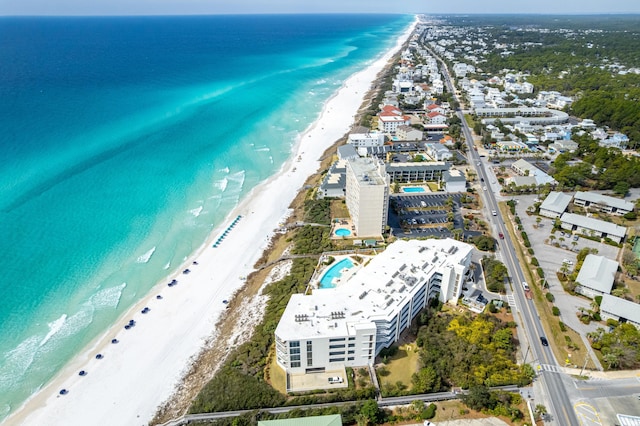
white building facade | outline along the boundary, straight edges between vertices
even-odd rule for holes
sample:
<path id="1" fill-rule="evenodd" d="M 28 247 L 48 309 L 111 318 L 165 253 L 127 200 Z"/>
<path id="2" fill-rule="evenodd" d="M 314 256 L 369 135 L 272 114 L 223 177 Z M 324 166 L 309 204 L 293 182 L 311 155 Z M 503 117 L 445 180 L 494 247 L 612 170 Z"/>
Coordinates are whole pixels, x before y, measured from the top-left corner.
<path id="1" fill-rule="evenodd" d="M 357 148 L 360 147 L 365 147 L 384 146 L 384 133 L 374 131 L 369 133 L 353 133 L 348 135 L 348 143 L 352 145 Z"/>
<path id="2" fill-rule="evenodd" d="M 382 235 L 387 222 L 390 178 L 386 172 L 384 163 L 376 158 L 366 157 L 350 159 L 347 163 L 346 184 L 346 204 L 348 209 L 358 237 L 376 237 Z"/>
<path id="3" fill-rule="evenodd" d="M 372 364 L 380 350 L 393 344 L 408 327 L 419 312 L 435 297 L 445 302 L 456 303 L 469 273 L 472 250 L 470 245 L 452 239 L 396 241 L 346 281 L 334 288 L 316 290 L 310 295 L 297 294 L 292 296 L 275 331 L 277 363 L 288 373 L 311 373 L 329 371 L 347 367 L 357 367 Z"/>

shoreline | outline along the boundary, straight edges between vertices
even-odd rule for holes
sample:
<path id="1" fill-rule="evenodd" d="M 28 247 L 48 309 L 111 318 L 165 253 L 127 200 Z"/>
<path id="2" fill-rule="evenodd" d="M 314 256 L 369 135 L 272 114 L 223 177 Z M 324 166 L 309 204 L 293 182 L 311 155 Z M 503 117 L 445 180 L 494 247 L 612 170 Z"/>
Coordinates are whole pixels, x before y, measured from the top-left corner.
<path id="1" fill-rule="evenodd" d="M 156 285 L 108 330 L 92 342 L 66 365 L 59 374 L 5 419 L 6 424 L 147 424 L 166 401 L 175 397 L 192 366 L 202 352 L 215 345 L 219 332 L 216 326 L 224 317 L 228 305 L 222 302 L 230 299 L 246 285 L 245 277 L 254 271 L 254 266 L 271 244 L 275 228 L 291 214 L 290 206 L 309 177 L 317 172 L 322 154 L 348 132 L 373 82 L 392 56 L 405 44 L 417 25 L 415 19 L 391 48 L 363 69 L 350 76 L 338 90 L 326 101 L 319 116 L 299 137 L 290 156 L 277 173 L 255 187 L 218 227 L 211 231 L 204 245 L 197 249 L 176 273 Z M 211 246 L 239 214 L 241 218 L 216 249 Z M 135 328 L 123 329 L 130 319 L 136 320 Z M 177 278 L 178 284 L 169 288 L 166 283 Z M 59 395 L 60 389 L 68 389 L 68 395 Z M 151 308 L 147 314 L 140 313 L 145 306 Z M 86 376 L 78 376 L 79 370 L 86 370 Z M 180 272 L 186 268 L 192 270 L 188 275 Z M 138 395 L 145 395 L 144 401 L 139 400 Z M 103 359 L 94 358 L 99 352 Z M 119 343 L 110 343 L 114 337 Z"/>

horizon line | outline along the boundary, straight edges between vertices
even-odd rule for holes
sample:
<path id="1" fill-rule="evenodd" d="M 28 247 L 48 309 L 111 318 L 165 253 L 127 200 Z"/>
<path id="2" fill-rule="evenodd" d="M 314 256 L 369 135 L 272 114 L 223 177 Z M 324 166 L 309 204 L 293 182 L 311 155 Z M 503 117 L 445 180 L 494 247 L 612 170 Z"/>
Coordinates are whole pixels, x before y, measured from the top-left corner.
<path id="1" fill-rule="evenodd" d="M 84 17 L 88 18 L 101 17 L 195 17 L 218 16 L 250 16 L 273 15 L 396 15 L 401 16 L 405 15 L 444 16 L 573 16 L 614 16 L 623 15 L 640 16 L 640 11 L 598 12 L 583 12 L 579 13 L 561 12 L 460 12 L 439 12 L 435 13 L 417 12 L 369 12 L 255 12 L 251 13 L 235 12 L 207 13 L 163 13 L 149 14 L 143 13 L 137 14 L 133 13 L 129 14 L 10 14 L 4 15 L 0 14 L 0 18 L 18 18 L 39 17 L 80 18 Z"/>

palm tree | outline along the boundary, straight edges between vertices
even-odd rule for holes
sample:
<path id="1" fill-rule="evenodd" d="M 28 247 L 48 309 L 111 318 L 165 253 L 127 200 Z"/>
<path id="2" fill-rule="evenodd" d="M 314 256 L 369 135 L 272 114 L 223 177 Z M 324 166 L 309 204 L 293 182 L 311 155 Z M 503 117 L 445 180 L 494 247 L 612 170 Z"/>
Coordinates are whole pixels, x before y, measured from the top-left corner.
<path id="1" fill-rule="evenodd" d="M 549 238 L 549 239 L 553 245 L 553 240 L 557 239 L 556 238 L 555 235 L 551 234 Z"/>
<path id="2" fill-rule="evenodd" d="M 538 227 L 540 227 L 540 224 L 542 220 L 541 217 L 538 216 L 536 219 L 537 228 Z"/>
<path id="3" fill-rule="evenodd" d="M 574 251 L 578 243 L 576 242 L 578 241 L 572 241 L 572 243 L 571 243 L 573 247 Z"/>

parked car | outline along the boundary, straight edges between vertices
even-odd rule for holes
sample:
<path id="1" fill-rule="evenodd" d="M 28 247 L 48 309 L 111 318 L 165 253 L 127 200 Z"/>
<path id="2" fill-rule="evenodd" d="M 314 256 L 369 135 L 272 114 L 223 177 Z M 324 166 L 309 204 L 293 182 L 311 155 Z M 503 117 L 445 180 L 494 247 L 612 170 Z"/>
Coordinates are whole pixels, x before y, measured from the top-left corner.
<path id="1" fill-rule="evenodd" d="M 330 384 L 343 383 L 343 379 L 341 377 L 337 376 L 333 377 L 329 377 L 328 380 L 328 381 Z"/>
<path id="2" fill-rule="evenodd" d="M 545 338 L 547 337 L 541 336 L 540 339 L 542 345 L 544 346 L 548 346 L 548 340 Z"/>

